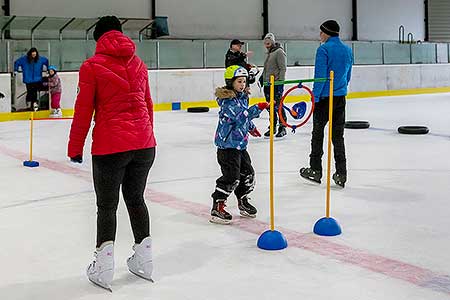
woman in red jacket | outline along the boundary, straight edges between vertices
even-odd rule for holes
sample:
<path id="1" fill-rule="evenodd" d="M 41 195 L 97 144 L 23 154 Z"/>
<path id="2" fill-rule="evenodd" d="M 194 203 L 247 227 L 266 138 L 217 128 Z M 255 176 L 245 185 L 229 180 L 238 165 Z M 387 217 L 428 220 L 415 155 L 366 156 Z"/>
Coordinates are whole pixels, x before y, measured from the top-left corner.
<path id="1" fill-rule="evenodd" d="M 113 249 L 116 230 L 116 212 L 119 200 L 119 188 L 122 187 L 122 191 L 129 215 L 135 241 L 133 248 L 135 252 L 127 261 L 129 270 L 138 276 L 151 280 L 152 266 L 151 238 L 149 231 L 149 215 L 143 196 L 149 171 L 154 161 L 156 143 L 153 131 L 153 105 L 150 93 L 147 66 L 135 54 L 136 47 L 132 40 L 123 34 L 119 19 L 113 16 L 107 16 L 100 19 L 94 31 L 94 38 L 97 42 L 95 55 L 84 62 L 80 68 L 78 92 L 68 146 L 68 155 L 73 162 L 81 163 L 86 136 L 89 130 L 93 114 L 95 111 L 92 148 L 93 178 L 97 201 L 97 247 L 94 258 L 87 271 L 88 278 L 94 283 L 110 290 L 114 269 Z"/>

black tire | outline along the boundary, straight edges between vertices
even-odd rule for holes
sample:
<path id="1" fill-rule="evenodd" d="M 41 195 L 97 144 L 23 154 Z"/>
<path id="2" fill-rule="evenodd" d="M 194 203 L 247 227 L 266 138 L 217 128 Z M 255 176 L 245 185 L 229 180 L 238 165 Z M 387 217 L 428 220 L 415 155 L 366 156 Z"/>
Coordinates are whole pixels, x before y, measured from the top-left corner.
<path id="1" fill-rule="evenodd" d="M 409 134 L 418 135 L 425 134 L 429 133 L 429 129 L 427 127 L 423 126 L 401 126 L 398 128 L 398 132 L 401 134 Z"/>
<path id="2" fill-rule="evenodd" d="M 189 107 L 188 109 L 187 107 L 187 112 L 194 113 L 200 113 L 209 112 L 209 108 L 207 107 Z"/>
<path id="3" fill-rule="evenodd" d="M 346 121 L 344 127 L 344 128 L 351 129 L 366 129 L 370 127 L 370 123 L 366 121 Z"/>

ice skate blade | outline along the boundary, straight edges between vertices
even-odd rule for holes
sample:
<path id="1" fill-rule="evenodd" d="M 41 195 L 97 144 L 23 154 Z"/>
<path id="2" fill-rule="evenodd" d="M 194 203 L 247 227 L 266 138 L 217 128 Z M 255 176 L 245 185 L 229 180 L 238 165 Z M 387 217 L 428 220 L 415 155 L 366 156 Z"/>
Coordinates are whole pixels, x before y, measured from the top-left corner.
<path id="1" fill-rule="evenodd" d="M 300 174 L 300 177 L 306 181 L 306 182 L 311 183 L 314 185 L 318 186 L 322 183 L 320 182 L 318 182 L 311 179 L 307 177 L 305 177 Z"/>
<path id="2" fill-rule="evenodd" d="M 96 286 L 104 289 L 107 290 L 112 293 L 113 292 L 111 286 L 103 285 L 100 283 L 94 281 L 90 278 L 88 276 L 89 281 L 95 285 Z"/>
<path id="3" fill-rule="evenodd" d="M 345 188 L 345 184 L 346 183 L 342 184 L 335 183 L 335 187 L 336 189 L 340 189 L 340 190 Z"/>
<path id="4" fill-rule="evenodd" d="M 274 136 L 274 140 L 284 140 L 286 137 L 286 135 L 282 137 L 275 137 L 275 134 Z M 269 137 L 264 136 L 264 139 L 268 140 L 271 138 Z"/>
<path id="5" fill-rule="evenodd" d="M 229 225 L 231 224 L 231 220 L 224 220 L 220 218 L 214 216 L 213 215 L 209 221 L 211 222 L 211 223 L 223 225 Z"/>
<path id="6" fill-rule="evenodd" d="M 129 270 L 130 272 L 138 277 L 139 277 L 150 282 L 154 283 L 154 280 L 152 278 L 148 278 L 137 272 L 135 272 L 130 269 Z"/>
<path id="7" fill-rule="evenodd" d="M 248 218 L 256 218 L 256 214 L 250 214 L 244 211 L 240 211 L 240 215 L 243 217 Z"/>

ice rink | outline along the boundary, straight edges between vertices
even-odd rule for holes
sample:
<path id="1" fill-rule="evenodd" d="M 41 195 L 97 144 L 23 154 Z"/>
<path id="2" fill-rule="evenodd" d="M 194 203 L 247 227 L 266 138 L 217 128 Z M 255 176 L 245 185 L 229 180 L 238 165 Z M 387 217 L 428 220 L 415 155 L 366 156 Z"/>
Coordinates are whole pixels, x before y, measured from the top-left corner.
<path id="1" fill-rule="evenodd" d="M 347 101 L 347 120 L 367 120 L 372 124 L 369 130 L 345 130 L 348 167 L 348 182 L 345 190 L 331 189 L 332 214 L 342 226 L 343 234 L 336 237 L 318 237 L 311 232 L 314 222 L 325 215 L 325 185 L 316 186 L 299 179 L 298 168 L 308 165 L 312 122 L 288 135 L 286 139 L 275 142 L 275 194 L 276 226 L 288 239 L 288 249 L 277 252 L 266 252 L 255 247 L 258 235 L 269 227 L 269 140 L 251 138 L 249 149 L 258 182 L 251 199 L 260 212 L 255 220 L 239 218 L 235 196 L 229 197 L 228 208 L 235 218 L 231 227 L 208 223 L 212 192 L 220 172 L 213 142 L 217 121 L 217 109 L 203 114 L 190 114 L 183 111 L 155 113 L 155 132 L 158 144 L 155 164 L 150 173 L 146 197 L 151 213 L 154 259 L 154 284 L 128 273 L 125 260 L 132 252 L 132 235 L 124 202 L 120 203 L 115 251 L 116 268 L 112 294 L 92 285 L 85 276 L 85 270 L 92 257 L 95 244 L 96 205 L 91 176 L 90 139 L 86 143 L 83 165 L 72 165 L 65 156 L 71 120 L 35 121 L 35 158 L 42 166 L 34 169 L 22 167 L 22 161 L 28 158 L 29 122 L 21 121 L 0 123 L 0 300 L 99 299 L 281 299 L 330 299 L 437 300 L 450 299 L 450 117 L 450 93 L 351 100 Z M 430 134 L 417 136 L 397 134 L 399 125 L 424 125 L 430 128 Z M 265 132 L 268 122 L 267 112 L 254 121 L 261 132 Z"/>

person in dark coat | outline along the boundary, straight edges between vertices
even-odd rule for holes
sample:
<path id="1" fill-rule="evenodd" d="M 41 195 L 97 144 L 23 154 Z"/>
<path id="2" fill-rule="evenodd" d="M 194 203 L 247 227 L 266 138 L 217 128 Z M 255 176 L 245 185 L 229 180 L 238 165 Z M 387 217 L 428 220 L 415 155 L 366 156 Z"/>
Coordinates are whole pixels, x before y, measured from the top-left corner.
<path id="1" fill-rule="evenodd" d="M 252 51 L 244 52 L 242 51 L 242 47 L 245 43 L 237 39 L 233 39 L 230 43 L 230 47 L 226 54 L 225 59 L 225 69 L 233 65 L 237 65 L 242 67 L 246 69 L 249 75 L 247 82 L 247 88 L 251 84 L 255 83 L 257 73 L 252 72 L 253 65 L 249 64 L 247 60 L 253 53 Z M 249 88 L 245 90 L 249 93 Z"/>

